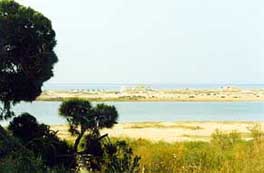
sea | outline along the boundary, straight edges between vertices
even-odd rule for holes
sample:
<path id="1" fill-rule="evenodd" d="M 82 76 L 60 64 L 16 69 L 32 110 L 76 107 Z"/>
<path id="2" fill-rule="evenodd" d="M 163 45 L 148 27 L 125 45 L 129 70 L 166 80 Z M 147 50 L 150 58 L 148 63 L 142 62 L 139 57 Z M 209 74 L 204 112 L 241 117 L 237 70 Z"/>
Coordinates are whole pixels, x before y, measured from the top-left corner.
<path id="1" fill-rule="evenodd" d="M 264 89 L 264 84 L 241 84 L 231 83 L 211 84 L 184 84 L 164 83 L 48 83 L 44 85 L 43 89 L 46 90 L 119 90 L 123 87 L 133 87 L 141 85 L 142 86 L 150 87 L 154 89 L 184 89 L 188 88 L 195 89 L 213 89 L 222 88 L 227 86 L 236 87 L 244 89 Z"/>

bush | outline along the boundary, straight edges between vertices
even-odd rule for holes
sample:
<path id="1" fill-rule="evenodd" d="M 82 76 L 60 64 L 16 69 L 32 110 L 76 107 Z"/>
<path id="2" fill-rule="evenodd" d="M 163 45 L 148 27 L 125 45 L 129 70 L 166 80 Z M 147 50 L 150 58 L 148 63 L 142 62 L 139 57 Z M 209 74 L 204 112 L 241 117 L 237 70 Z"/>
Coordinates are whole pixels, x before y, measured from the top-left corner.
<path id="1" fill-rule="evenodd" d="M 84 142 L 82 154 L 81 158 L 84 166 L 85 166 L 87 170 L 93 171 L 97 171 L 105 173 L 125 173 L 123 172 L 132 173 L 137 173 L 139 170 L 139 165 L 140 157 L 136 156 L 135 157 L 131 147 L 124 141 L 119 141 L 111 142 L 111 140 L 106 136 L 99 138 L 97 136 L 91 135 L 87 135 Z"/>
<path id="2" fill-rule="evenodd" d="M 2 134 L 5 134 L 4 138 L 0 138 L 0 173 L 66 173 L 70 172 L 61 168 L 57 169 L 58 168 L 48 168 L 41 158 L 36 156 L 32 151 L 28 149 L 17 139 L 9 135 L 6 131 L 4 133 L 2 130 Z"/>
<path id="3" fill-rule="evenodd" d="M 117 141 L 116 143 L 112 144 L 111 143 L 107 144 L 104 146 L 105 150 L 104 157 L 105 163 L 102 170 L 105 170 L 102 172 L 115 173 L 122 173 L 126 172 L 131 173 L 135 173 L 139 172 L 139 165 L 140 157 L 136 156 L 133 156 L 133 152 L 131 147 L 124 141 Z"/>
<path id="4" fill-rule="evenodd" d="M 141 159 L 140 172 L 149 173 L 161 173 L 165 172 L 170 173 L 224 173 L 228 172 L 233 173 L 264 173 L 264 138 L 261 137 L 263 133 L 257 129 L 252 132 L 253 139 L 249 141 L 243 141 L 240 134 L 236 132 L 224 133 L 220 131 L 216 131 L 212 136 L 211 142 L 178 142 L 174 143 L 158 142 L 154 143 L 143 139 L 134 140 L 130 139 L 125 139 L 132 148 L 135 155 L 140 155 Z"/>
<path id="5" fill-rule="evenodd" d="M 21 144 L 26 148 L 32 151 L 36 157 L 40 157 L 47 166 L 52 168 L 55 167 L 61 167 L 69 169 L 73 169 L 76 165 L 75 154 L 72 148 L 68 145 L 66 141 L 61 141 L 56 135 L 56 133 L 50 130 L 50 127 L 44 124 L 39 124 L 35 118 L 31 114 L 25 113 L 13 119 L 8 127 L 11 132 L 13 136 L 20 140 Z"/>
<path id="6" fill-rule="evenodd" d="M 218 130 L 216 130 L 211 136 L 211 143 L 214 144 L 216 145 L 214 146 L 218 146 L 223 150 L 224 150 L 232 148 L 233 145 L 237 143 L 242 141 L 241 134 L 237 133 L 239 132 L 234 131 L 230 133 L 224 133 Z"/>
<path id="7" fill-rule="evenodd" d="M 5 157 L 0 159 L 0 167 L 1 173 L 44 173 L 45 169 L 45 167 L 43 164 L 42 160 L 39 158 L 34 157 L 32 153 L 30 151 L 26 150 L 22 149 L 24 150 L 17 151 L 10 153 Z"/>

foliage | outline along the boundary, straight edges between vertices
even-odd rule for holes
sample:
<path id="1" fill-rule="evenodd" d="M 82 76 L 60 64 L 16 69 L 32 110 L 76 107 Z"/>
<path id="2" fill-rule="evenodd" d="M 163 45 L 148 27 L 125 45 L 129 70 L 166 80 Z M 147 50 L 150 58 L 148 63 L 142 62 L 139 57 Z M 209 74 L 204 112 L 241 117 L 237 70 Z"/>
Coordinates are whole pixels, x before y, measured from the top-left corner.
<path id="1" fill-rule="evenodd" d="M 217 145 L 215 146 L 219 146 L 222 150 L 228 150 L 226 149 L 232 148 L 233 145 L 242 140 L 241 138 L 241 134 L 237 133 L 239 132 L 233 131 L 232 132 L 227 134 L 222 132 L 218 130 L 217 130 L 212 134 L 211 139 L 211 143 Z"/>
<path id="2" fill-rule="evenodd" d="M 60 106 L 59 111 L 60 115 L 64 117 L 67 121 L 70 127 L 69 131 L 70 131 L 72 135 L 79 135 L 81 132 L 86 130 L 94 125 L 93 118 L 91 115 L 91 111 L 92 107 L 89 101 L 82 100 L 78 99 L 72 99 L 74 100 L 70 100 L 63 102 Z M 81 127 L 81 129 L 77 129 L 80 127 Z"/>
<path id="3" fill-rule="evenodd" d="M 66 118 L 71 128 L 70 132 L 74 135 L 75 134 L 80 134 L 78 127 L 81 127 L 84 131 L 90 129 L 97 128 L 101 129 L 102 128 L 110 128 L 116 123 L 118 116 L 117 109 L 113 106 L 106 105 L 104 104 L 99 104 L 95 106 L 97 107 L 92 107 L 89 101 L 80 99 L 71 99 L 73 100 L 64 101 L 61 105 L 59 109 L 60 115 Z"/>
<path id="4" fill-rule="evenodd" d="M 32 152 L 24 150 L 22 150 L 10 154 L 4 158 L 0 158 L 0 173 L 70 173 L 70 171 L 62 168 L 47 168 L 40 158 L 34 156 Z"/>
<path id="5" fill-rule="evenodd" d="M 42 162 L 41 159 L 33 157 L 33 153 L 32 153 L 28 150 L 22 149 L 22 150 L 10 153 L 5 157 L 0 159 L 0 172 L 7 173 L 31 173 L 44 173 L 45 167 Z"/>
<path id="6" fill-rule="evenodd" d="M 99 137 L 92 135 L 87 135 L 85 138 L 85 142 L 83 146 L 83 149 L 81 153 L 81 161 L 83 166 L 88 170 L 97 172 L 95 171 L 106 173 L 125 173 L 123 172 L 132 173 L 137 173 L 139 170 L 139 165 L 140 157 L 134 155 L 131 147 L 124 140 L 120 140 L 113 142 L 107 136 Z"/>
<path id="7" fill-rule="evenodd" d="M 9 135 L 9 134 L 5 129 L 0 126 L 0 155 L 0 159 L 3 158 L 9 154 L 15 151 L 19 148 L 21 148 L 21 143 L 15 138 Z"/>
<path id="8" fill-rule="evenodd" d="M 213 134 L 210 142 L 178 142 L 174 143 L 158 142 L 154 143 L 146 140 L 140 139 L 135 140 L 131 139 L 125 139 L 132 148 L 135 154 L 141 156 L 140 165 L 140 172 L 151 173 L 161 173 L 165 172 L 172 173 L 224 173 L 228 172 L 233 173 L 264 173 L 264 138 L 260 138 L 260 134 L 264 133 L 255 128 L 254 129 L 251 140 L 247 141 L 242 140 L 238 132 L 225 133 L 218 131 Z M 223 140 L 225 141 L 220 141 L 219 139 Z"/>
<path id="9" fill-rule="evenodd" d="M 0 120 L 11 118 L 14 114 L 11 110 L 11 106 L 22 101 L 33 101 L 40 95 L 42 84 L 53 76 L 53 66 L 57 61 L 57 57 L 53 49 L 56 46 L 55 33 L 52 28 L 51 22 L 46 17 L 30 8 L 26 8 L 11 0 L 2 0 L 0 3 L 0 103 L 2 104 L 0 108 Z M 55 157 L 59 154 L 71 153 L 70 149 L 66 143 L 58 139 L 55 134 L 50 131 L 48 126 L 37 123 L 36 119 L 28 114 L 23 114 L 12 122 L 9 127 L 13 134 L 11 137 L 0 125 L 0 172 L 9 173 L 48 173 L 56 173 L 62 171 L 62 169 L 52 168 L 48 167 L 65 166 L 69 167 L 69 159 Z"/>
<path id="10" fill-rule="evenodd" d="M 74 152 L 70 146 L 64 141 L 61 141 L 56 135 L 56 133 L 50 130 L 50 127 L 44 124 L 39 124 L 35 118 L 27 113 L 26 113 L 14 118 L 10 123 L 8 129 L 12 132 L 13 136 L 17 138 L 21 141 L 22 145 L 26 148 L 30 150 L 34 153 L 36 157 L 39 156 L 48 167 L 62 167 L 71 169 L 75 168 L 76 164 Z"/>
<path id="11" fill-rule="evenodd" d="M 256 125 L 251 128 L 249 128 L 249 129 L 254 140 L 255 141 L 260 141 L 260 142 L 264 140 L 264 131 L 263 133 L 262 129 L 260 125 Z"/>
<path id="12" fill-rule="evenodd" d="M 107 172 L 112 173 L 121 173 L 126 172 L 133 173 L 138 171 L 139 163 L 140 158 L 136 156 L 134 158 L 132 150 L 124 141 L 120 141 L 115 143 L 111 143 L 108 139 L 107 134 L 101 136 L 100 129 L 105 128 L 110 128 L 117 123 L 118 113 L 115 107 L 103 104 L 99 104 L 93 107 L 88 100 L 75 99 L 71 99 L 62 103 L 59 109 L 60 115 L 66 118 L 68 122 L 70 127 L 69 131 L 70 131 L 72 135 L 78 135 L 74 143 L 74 150 L 79 156 L 78 162 L 80 163 L 79 167 L 84 167 L 91 171 Z M 84 139 L 82 145 L 81 150 L 78 149 L 81 140 L 85 133 L 87 134 Z"/>
<path id="13" fill-rule="evenodd" d="M 95 108 L 93 110 L 93 117 L 95 117 L 95 120 L 97 124 L 93 124 L 100 129 L 105 128 L 112 128 L 117 122 L 118 117 L 118 113 L 115 107 L 113 106 L 102 104 L 97 104 Z"/>
<path id="14" fill-rule="evenodd" d="M 21 143 L 19 139 L 18 141 L 15 137 L 11 136 L 5 131 L 5 132 L 1 134 L 5 134 L 5 136 L 1 138 L 0 139 L 0 173 L 70 173 L 69 169 L 67 170 L 63 168 L 56 168 L 58 167 L 51 168 L 47 167 L 47 166 L 43 160 L 32 151 L 27 148 L 23 145 Z"/>
<path id="15" fill-rule="evenodd" d="M 132 148 L 124 141 L 117 141 L 116 143 L 112 144 L 107 144 L 103 147 L 105 147 L 105 151 L 104 155 L 105 163 L 103 166 L 103 172 L 112 173 L 125 173 L 123 172 L 131 173 L 135 173 L 139 172 L 139 165 L 140 157 L 136 156 L 134 158 Z"/>
<path id="16" fill-rule="evenodd" d="M 36 99 L 36 97 L 40 95 L 42 84 L 53 76 L 53 66 L 57 61 L 57 57 L 53 49 L 56 45 L 55 34 L 50 21 L 46 17 L 30 8 L 26 8 L 11 0 L 2 0 L 0 3 L 0 100 L 3 104 L 1 110 L 0 119 L 6 119 L 14 115 L 11 110 L 11 105 L 23 101 L 32 101 Z"/>
<path id="17" fill-rule="evenodd" d="M 49 128 L 47 125 L 43 124 L 38 124 L 38 123 L 35 117 L 34 117 L 28 113 L 24 113 L 19 116 L 14 118 L 9 124 L 8 129 L 9 130 L 12 132 L 13 136 L 18 138 L 18 139 L 22 140 L 23 143 L 25 143 L 39 137 L 49 135 Z"/>
<path id="18" fill-rule="evenodd" d="M 63 102 L 60 107 L 59 110 L 60 115 L 66 118 L 70 127 L 69 131 L 70 131 L 72 135 L 77 135 L 77 137 L 74 144 L 74 149 L 77 153 L 78 147 L 82 137 L 83 137 L 84 133 L 89 131 L 89 133 L 99 136 L 99 129 L 106 128 L 110 128 L 115 124 L 116 124 L 118 116 L 118 112 L 114 106 L 110 106 L 103 104 L 99 104 L 95 107 L 92 107 L 89 101 L 80 99 L 74 99 Z"/>

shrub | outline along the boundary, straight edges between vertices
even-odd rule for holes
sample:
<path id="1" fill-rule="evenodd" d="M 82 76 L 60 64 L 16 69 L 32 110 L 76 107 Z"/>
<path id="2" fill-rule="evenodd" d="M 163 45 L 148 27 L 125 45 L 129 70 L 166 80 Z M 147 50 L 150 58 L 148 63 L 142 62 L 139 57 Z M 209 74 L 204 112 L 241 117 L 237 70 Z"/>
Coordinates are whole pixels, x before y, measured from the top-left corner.
<path id="1" fill-rule="evenodd" d="M 165 172 L 172 173 L 224 173 L 228 172 L 233 173 L 263 173 L 264 167 L 264 138 L 259 138 L 261 131 L 258 130 L 253 132 L 252 136 L 257 136 L 257 140 L 253 139 L 249 141 L 245 141 L 241 139 L 241 134 L 236 132 L 224 133 L 220 131 L 216 131 L 212 136 L 211 142 L 177 142 L 173 143 L 159 142 L 151 142 L 146 140 L 140 139 L 135 140 L 131 139 L 125 139 L 132 148 L 135 155 L 141 155 L 140 166 L 140 172 L 149 173 L 161 173 Z"/>
<path id="2" fill-rule="evenodd" d="M 105 173 L 135 173 L 139 172 L 139 165 L 140 157 L 136 156 L 134 156 L 132 149 L 124 140 L 112 142 L 109 138 L 107 138 L 103 140 L 99 139 L 95 136 L 88 135 L 87 137 L 86 135 L 86 140 L 87 140 L 84 146 L 84 150 L 82 152 L 82 162 L 87 161 L 83 164 L 87 169 L 88 170 L 95 171 L 99 171 Z"/>
<path id="3" fill-rule="evenodd" d="M 73 149 L 68 145 L 66 141 L 61 141 L 56 135 L 56 133 L 50 130 L 49 126 L 43 124 L 39 124 L 35 118 L 31 114 L 25 113 L 13 119 L 8 127 L 14 137 L 18 138 L 22 144 L 26 148 L 32 151 L 37 158 L 39 156 L 48 167 L 60 167 L 72 169 L 76 167 L 75 155 Z"/>

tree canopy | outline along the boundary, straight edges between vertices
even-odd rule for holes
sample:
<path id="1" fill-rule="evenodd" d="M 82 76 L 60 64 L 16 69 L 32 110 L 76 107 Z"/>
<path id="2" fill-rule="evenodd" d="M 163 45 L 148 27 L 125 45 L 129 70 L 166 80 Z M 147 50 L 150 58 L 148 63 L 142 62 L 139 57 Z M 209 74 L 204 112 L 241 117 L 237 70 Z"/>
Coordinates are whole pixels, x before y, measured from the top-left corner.
<path id="1" fill-rule="evenodd" d="M 80 99 L 74 99 L 63 102 L 60 107 L 59 110 L 60 115 L 66 118 L 70 127 L 69 130 L 70 131 L 72 135 L 77 135 L 77 139 L 75 141 L 74 146 L 75 152 L 76 150 L 77 152 L 79 143 L 85 132 L 89 130 L 89 132 L 94 134 L 99 135 L 99 129 L 104 128 L 110 128 L 115 124 L 117 123 L 118 115 L 118 113 L 115 107 L 103 104 L 99 104 L 93 108 L 89 101 Z"/>
<path id="2" fill-rule="evenodd" d="M 0 126 L 0 164 L 1 171 L 9 172 L 78 172 L 80 168 L 102 172 L 133 172 L 137 171 L 139 161 L 139 157 L 133 157 L 132 149 L 123 143 L 112 144 L 107 134 L 100 136 L 100 129 L 105 128 L 110 128 L 117 123 L 118 113 L 115 107 L 103 104 L 92 106 L 89 101 L 77 99 L 73 99 L 62 103 L 59 110 L 60 114 L 67 119 L 70 129 L 71 135 L 77 135 L 73 146 L 66 141 L 61 139 L 57 136 L 57 132 L 51 130 L 48 125 L 38 123 L 35 117 L 28 113 L 24 113 L 12 120 L 6 130 Z M 0 0 L 0 120 L 9 118 L 14 115 L 11 109 L 12 105 L 24 101 L 30 102 L 36 99 L 41 93 L 41 89 L 44 82 L 50 79 L 53 75 L 53 66 L 58 60 L 54 50 L 56 45 L 55 34 L 50 20 L 35 10 L 22 6 L 11 0 Z M 77 150 L 83 136 L 86 136 L 82 150 Z"/>
<path id="3" fill-rule="evenodd" d="M 132 150 L 125 141 L 118 141 L 113 144 L 107 134 L 101 135 L 100 133 L 100 129 L 113 127 L 117 122 L 118 117 L 118 113 L 115 106 L 103 104 L 97 104 L 96 106 L 92 106 L 90 102 L 86 100 L 80 99 L 71 99 L 62 103 L 59 109 L 59 113 L 67 120 L 70 127 L 69 130 L 71 134 L 77 136 L 74 143 L 73 150 L 77 153 L 80 158 L 78 162 L 88 170 L 99 172 L 107 172 L 111 173 L 118 172 L 125 172 L 134 173 L 138 172 L 140 157 L 134 156 Z"/>
<path id="4" fill-rule="evenodd" d="M 41 88 L 44 82 L 51 78 L 53 75 L 53 66 L 58 60 L 54 50 L 56 44 L 55 33 L 52 27 L 51 21 L 40 13 L 30 8 L 22 6 L 11 0 L 2 0 L 0 3 L 0 100 L 2 104 L 0 119 L 7 118 L 13 115 L 10 110 L 11 105 L 23 101 L 34 101 L 41 93 Z"/>

